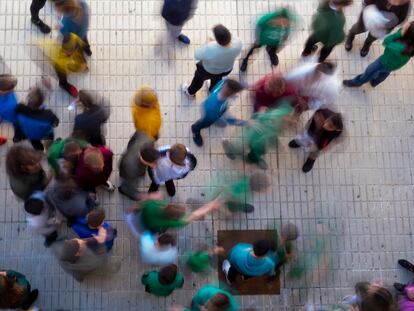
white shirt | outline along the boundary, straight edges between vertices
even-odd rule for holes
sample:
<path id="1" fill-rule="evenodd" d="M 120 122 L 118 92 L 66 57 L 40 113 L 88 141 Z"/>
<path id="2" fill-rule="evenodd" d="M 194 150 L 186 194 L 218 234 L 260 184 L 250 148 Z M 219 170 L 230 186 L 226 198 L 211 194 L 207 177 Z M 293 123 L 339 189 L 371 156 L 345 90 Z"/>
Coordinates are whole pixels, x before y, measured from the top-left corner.
<path id="1" fill-rule="evenodd" d="M 160 248 L 156 247 L 157 241 L 156 237 L 149 232 L 150 231 L 145 231 L 140 238 L 140 246 L 141 258 L 143 262 L 147 264 L 160 265 L 166 265 L 176 263 L 178 254 L 178 249 L 174 246 L 164 246 Z"/>
<path id="2" fill-rule="evenodd" d="M 156 168 L 153 171 L 153 178 L 156 183 L 160 185 L 164 184 L 166 181 L 171 180 L 179 179 L 181 178 L 190 171 L 190 161 L 186 158 L 183 166 L 177 165 L 171 161 L 169 155 L 169 150 L 166 155 L 166 156 L 162 157 L 158 160 Z M 168 146 L 164 147 L 160 147 L 160 151 L 171 148 Z"/>

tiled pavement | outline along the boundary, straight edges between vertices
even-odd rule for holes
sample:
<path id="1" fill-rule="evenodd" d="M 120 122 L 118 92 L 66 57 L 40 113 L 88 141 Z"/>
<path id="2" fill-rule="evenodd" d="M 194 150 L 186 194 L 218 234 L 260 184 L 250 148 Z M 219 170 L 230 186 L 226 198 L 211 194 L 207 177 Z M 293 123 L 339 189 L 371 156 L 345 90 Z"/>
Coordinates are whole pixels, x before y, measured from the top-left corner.
<path id="1" fill-rule="evenodd" d="M 241 299 L 243 308 L 254 307 L 258 310 L 302 310 L 304 303 L 311 302 L 326 305 L 337 301 L 352 290 L 353 283 L 359 280 L 382 280 L 388 285 L 401 279 L 410 279 L 396 267 L 396 260 L 402 257 L 414 259 L 412 233 L 414 229 L 412 147 L 414 134 L 412 106 L 414 67 L 412 62 L 375 90 L 369 87 L 342 91 L 337 106 L 346 118 L 346 137 L 343 142 L 319 158 L 313 171 L 305 176 L 300 170 L 305 155 L 288 150 L 287 143 L 295 133 L 291 130 L 283 133 L 278 152 L 272 151 L 267 157 L 271 167 L 272 190 L 254 198 L 256 212 L 227 221 L 215 215 L 179 231 L 179 246 L 182 251 L 204 242 L 214 243 L 218 229 L 264 229 L 275 222 L 288 221 L 296 223 L 302 231 L 297 247 L 303 251 L 317 237 L 325 241 L 329 265 L 320 264 L 302 280 L 293 281 L 282 278 L 281 296 L 246 296 Z M 301 19 L 289 44 L 280 54 L 281 63 L 279 69 L 283 72 L 295 65 L 308 32 L 310 17 L 316 9 L 317 1 L 295 0 L 283 1 L 200 0 L 196 14 L 184 29 L 193 41 L 189 48 L 177 44 L 161 47 L 157 40 L 163 35 L 164 25 L 159 15 L 161 1 L 91 0 L 92 20 L 90 37 L 93 53 L 88 74 L 69 78 L 80 87 L 97 91 L 111 99 L 112 112 L 107 129 L 108 144 L 116 154 L 116 163 L 133 130 L 129 107 L 131 95 L 140 84 L 152 85 L 159 94 L 164 122 L 160 143 L 184 142 L 193 150 L 199 159 L 198 169 L 178 184 L 178 195 L 174 200 L 184 202 L 189 198 L 203 199 L 208 190 L 209 180 L 218 174 L 232 175 L 236 171 L 251 171 L 251 167 L 238 162 L 232 163 L 225 158 L 220 144 L 221 138 L 230 136 L 233 128 L 212 128 L 205 133 L 206 146 L 198 148 L 192 143 L 189 126 L 199 115 L 199 103 L 205 96 L 204 92 L 191 104 L 179 91 L 179 84 L 190 80 L 195 68 L 193 50 L 205 41 L 213 24 L 222 22 L 248 46 L 253 40 L 255 18 L 260 13 L 285 3 L 295 8 Z M 202 284 L 217 279 L 214 273 L 207 278 L 188 276 L 184 288 L 166 299 L 154 299 L 145 293 L 138 280 L 143 271 L 149 268 L 139 263 L 136 244 L 123 222 L 123 211 L 132 203 L 117 194 L 99 193 L 100 199 L 119 233 L 112 255 L 123 261 L 121 271 L 117 274 L 93 277 L 80 284 L 62 271 L 38 237 L 32 238 L 26 231 L 22 204 L 16 200 L 9 188 L 3 161 L 11 142 L 1 148 L 0 201 L 0 267 L 13 268 L 24 273 L 41 292 L 37 305 L 44 310 L 164 310 L 173 304 L 188 304 L 195 289 Z M 41 35 L 30 25 L 28 0 L 0 0 L 0 53 L 13 73 L 19 77 L 18 92 L 22 99 L 30 86 L 39 81 L 43 64 L 34 47 Z M 341 45 L 329 58 L 337 62 L 343 77 L 350 77 L 358 73 L 383 50 L 378 42 L 366 59 L 361 59 L 356 47 L 352 53 L 346 53 Z M 48 106 L 55 110 L 62 120 L 56 135 L 62 137 L 69 134 L 75 114 L 65 109 L 71 100 L 58 89 L 56 83 L 48 98 Z M 267 57 L 261 50 L 248 72 L 247 81 L 252 82 L 270 69 Z M 243 94 L 236 103 L 235 114 L 245 118 L 249 118 L 250 106 L 247 94 Z M 348 28 L 356 19 L 361 3 L 357 2 L 346 11 Z M 54 8 L 49 2 L 41 15 L 50 24 L 56 24 Z M 11 137 L 11 128 L 1 125 L 1 131 Z M 115 183 L 119 180 L 115 170 L 110 179 Z M 356 39 L 357 47 L 363 42 L 361 37 Z"/>

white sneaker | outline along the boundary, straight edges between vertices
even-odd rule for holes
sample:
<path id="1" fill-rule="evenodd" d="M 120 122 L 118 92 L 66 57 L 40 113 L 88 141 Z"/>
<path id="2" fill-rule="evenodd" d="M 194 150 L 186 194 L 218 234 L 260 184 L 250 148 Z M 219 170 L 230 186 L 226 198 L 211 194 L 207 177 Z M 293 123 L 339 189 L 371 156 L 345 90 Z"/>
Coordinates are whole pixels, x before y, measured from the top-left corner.
<path id="1" fill-rule="evenodd" d="M 107 181 L 105 185 L 102 185 L 102 186 L 106 191 L 113 192 L 115 191 L 115 186 L 109 181 Z"/>
<path id="2" fill-rule="evenodd" d="M 229 270 L 231 266 L 230 262 L 227 259 L 223 261 L 222 266 L 222 270 L 226 278 L 226 280 L 227 284 L 231 285 L 232 283 L 229 281 L 228 276 Z"/>
<path id="3" fill-rule="evenodd" d="M 188 84 L 185 84 L 185 83 L 181 85 L 181 89 L 184 93 L 186 95 L 192 99 L 196 98 L 195 97 L 195 95 L 190 94 L 188 91 L 188 86 L 189 88 Z"/>

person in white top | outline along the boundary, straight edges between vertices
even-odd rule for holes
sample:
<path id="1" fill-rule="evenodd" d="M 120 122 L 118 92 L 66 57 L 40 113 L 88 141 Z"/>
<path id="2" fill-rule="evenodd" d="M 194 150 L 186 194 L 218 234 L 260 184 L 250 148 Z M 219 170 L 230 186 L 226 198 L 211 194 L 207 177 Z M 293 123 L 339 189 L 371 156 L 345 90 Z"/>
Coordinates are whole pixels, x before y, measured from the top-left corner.
<path id="1" fill-rule="evenodd" d="M 335 101 L 341 89 L 341 83 L 338 76 L 335 64 L 328 62 L 316 63 L 318 62 L 307 62 L 285 74 L 284 79 L 295 88 L 298 95 L 308 100 L 307 101 L 308 109 L 316 110 L 324 106 L 332 105 Z"/>
<path id="2" fill-rule="evenodd" d="M 145 231 L 140 237 L 140 248 L 141 258 L 143 262 L 147 264 L 158 265 L 162 266 L 177 263 L 178 251 L 175 239 L 172 235 L 168 233 L 164 233 L 157 236 L 152 234 L 150 231 Z"/>
<path id="3" fill-rule="evenodd" d="M 221 81 L 223 77 L 228 75 L 232 71 L 235 60 L 241 52 L 242 46 L 242 42 L 237 38 L 233 37 L 229 30 L 224 25 L 218 24 L 213 29 L 215 40 L 211 40 L 195 51 L 195 59 L 199 61 L 196 66 L 197 68 L 193 79 L 190 86 L 183 84 L 182 88 L 185 94 L 189 96 L 194 97 L 196 93 L 202 86 L 205 80 L 210 80 L 210 86 L 209 90 L 211 91 L 217 83 Z"/>

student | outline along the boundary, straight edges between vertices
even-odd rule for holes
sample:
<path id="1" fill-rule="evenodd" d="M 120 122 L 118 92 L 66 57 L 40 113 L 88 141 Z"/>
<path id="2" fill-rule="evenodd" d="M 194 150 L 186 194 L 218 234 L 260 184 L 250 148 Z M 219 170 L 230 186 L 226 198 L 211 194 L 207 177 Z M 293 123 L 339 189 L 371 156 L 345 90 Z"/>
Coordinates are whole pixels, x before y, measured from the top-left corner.
<path id="1" fill-rule="evenodd" d="M 194 170 L 197 163 L 197 161 L 193 154 L 182 144 L 176 144 L 172 146 L 166 146 L 159 148 L 160 157 L 155 168 L 149 168 L 149 174 L 152 182 L 148 192 L 153 192 L 157 191 L 160 185 L 165 184 L 169 196 L 174 196 L 176 191 L 175 189 L 174 180 L 185 178 L 190 171 Z"/>
<path id="2" fill-rule="evenodd" d="M 395 310 L 395 303 L 392 295 L 389 290 L 380 285 L 374 283 L 366 282 L 358 282 L 355 286 L 355 295 L 348 296 L 343 300 L 343 304 L 350 305 L 352 310 L 369 311 L 391 311 Z"/>
<path id="3" fill-rule="evenodd" d="M 71 227 L 74 232 L 82 239 L 86 238 L 90 238 L 98 235 L 101 230 L 106 230 L 106 238 L 104 242 L 106 247 L 108 251 L 112 249 L 114 241 L 117 236 L 117 230 L 113 228 L 110 224 L 105 221 L 105 210 L 98 208 L 91 211 L 84 217 L 78 217 L 74 222 Z"/>
<path id="4" fill-rule="evenodd" d="M 29 282 L 24 275 L 20 273 L 13 270 L 4 270 L 0 272 L 0 309 L 19 309 L 28 310 L 36 300 L 38 296 L 39 292 L 37 289 L 31 290 L 31 286 Z"/>
<path id="5" fill-rule="evenodd" d="M 105 138 L 103 134 L 103 126 L 107 121 L 110 114 L 109 107 L 105 107 L 103 103 L 107 100 L 101 99 L 103 105 L 99 105 L 96 101 L 96 98 L 94 98 L 94 94 L 84 90 L 80 90 L 78 94 L 77 102 L 78 106 L 82 108 L 82 112 L 76 115 L 74 123 L 73 132 L 75 136 L 80 137 L 87 141 L 89 143 L 94 146 L 106 146 Z"/>
<path id="6" fill-rule="evenodd" d="M 190 86 L 184 84 L 182 87 L 183 92 L 194 99 L 196 92 L 201 89 L 205 80 L 210 80 L 210 85 L 209 90 L 212 91 L 217 83 L 221 81 L 223 77 L 228 75 L 232 71 L 235 60 L 241 52 L 242 46 L 242 42 L 237 38 L 233 37 L 229 30 L 223 25 L 219 24 L 219 25 L 214 26 L 213 30 L 215 41 L 211 40 L 195 51 L 195 58 L 198 60 L 196 72 Z"/>
<path id="7" fill-rule="evenodd" d="M 24 200 L 28 199 L 31 194 L 35 191 L 43 191 L 49 182 L 49 179 L 46 174 L 41 165 L 42 158 L 42 154 L 29 147 L 22 145 L 14 145 L 9 150 L 6 157 L 6 170 L 9 180 L 11 189 L 16 196 L 21 199 Z"/>
<path id="8" fill-rule="evenodd" d="M 240 67 L 240 72 L 245 72 L 247 69 L 249 57 L 252 55 L 255 49 L 265 46 L 271 62 L 272 66 L 276 67 L 279 63 L 277 52 L 280 51 L 289 36 L 294 16 L 287 8 L 281 8 L 260 17 L 256 24 L 256 37 L 255 42 L 243 60 Z"/>
<path id="9" fill-rule="evenodd" d="M 155 271 L 145 272 L 141 279 L 141 283 L 145 286 L 145 291 L 155 296 L 162 297 L 166 297 L 170 295 L 174 290 L 178 288 L 182 288 L 184 283 L 184 279 L 182 275 L 177 272 L 178 268 L 175 264 L 170 264 L 170 265 L 163 267 L 159 272 Z"/>
<path id="10" fill-rule="evenodd" d="M 16 126 L 17 120 L 16 114 L 15 110 L 18 104 L 17 96 L 14 90 L 17 84 L 17 79 L 11 75 L 7 74 L 0 74 L 0 117 L 2 121 L 10 122 L 14 126 Z M 7 137 L 0 136 L 0 145 L 7 143 Z"/>
<path id="11" fill-rule="evenodd" d="M 343 41 L 345 37 L 344 29 L 345 23 L 345 16 L 343 12 L 344 8 L 352 3 L 352 0 L 325 0 L 319 5 L 317 13 L 313 16 L 312 27 L 312 33 L 306 43 L 301 57 L 307 57 L 317 48 L 316 44 L 320 41 L 323 45 L 317 62 L 323 62 L 329 55 L 335 46 Z"/>
<path id="12" fill-rule="evenodd" d="M 39 18 L 39 13 L 41 9 L 45 6 L 46 2 L 46 0 L 32 0 L 30 8 L 31 16 L 31 21 L 42 33 L 47 34 L 51 32 L 51 28 L 46 24 Z"/>
<path id="13" fill-rule="evenodd" d="M 27 97 L 27 105 L 20 104 L 16 107 L 17 123 L 18 133 L 15 141 L 25 139 L 29 139 L 34 149 L 41 151 L 45 150 L 41 140 L 54 140 L 54 128 L 58 126 L 59 120 L 57 116 L 50 110 L 44 108 L 44 96 L 42 92 L 39 88 L 32 88 Z"/>
<path id="14" fill-rule="evenodd" d="M 200 133 L 201 129 L 207 128 L 224 116 L 224 118 L 228 123 L 232 124 L 240 124 L 243 122 L 237 119 L 224 115 L 227 111 L 228 107 L 228 99 L 236 94 L 242 90 L 243 90 L 243 86 L 238 82 L 229 78 L 218 83 L 206 100 L 202 103 L 203 114 L 202 118 L 197 121 L 191 126 L 191 130 L 193 135 L 193 139 L 194 143 L 198 146 L 203 146 L 203 139 Z"/>
<path id="15" fill-rule="evenodd" d="M 230 284 L 234 283 L 239 274 L 246 278 L 268 275 L 272 274 L 275 268 L 275 261 L 274 254 L 276 247 L 273 242 L 266 240 L 260 240 L 254 244 L 242 243 L 236 244 L 229 252 L 227 259 L 223 261 L 222 269 L 226 277 L 226 281 Z"/>
<path id="16" fill-rule="evenodd" d="M 142 86 L 137 90 L 132 99 L 131 108 L 134 125 L 136 130 L 144 133 L 156 140 L 158 139 L 162 121 L 160 109 L 160 105 L 156 94 L 154 90 L 148 86 Z"/>
<path id="17" fill-rule="evenodd" d="M 211 284 L 208 284 L 203 286 L 199 289 L 195 295 L 192 300 L 191 306 L 191 310 L 195 311 L 208 310 L 233 311 L 239 310 L 239 306 L 236 300 L 229 292 Z"/>
<path id="18" fill-rule="evenodd" d="M 160 152 L 154 147 L 153 140 L 143 132 L 137 131 L 131 138 L 124 153 L 122 155 L 119 164 L 119 171 L 121 179 L 121 184 L 118 189 L 120 193 L 128 197 L 132 200 L 136 201 L 140 200 L 140 194 L 138 190 L 138 181 L 144 177 L 148 168 L 155 168 L 160 157 Z"/>
<path id="19" fill-rule="evenodd" d="M 83 150 L 80 156 L 75 169 L 74 178 L 79 187 L 87 191 L 94 192 L 96 191 L 96 187 L 103 186 L 108 191 L 112 192 L 116 189 L 108 179 L 112 172 L 112 166 L 113 154 L 111 150 L 104 146 L 93 147 L 92 145 Z"/>
<path id="20" fill-rule="evenodd" d="M 56 213 L 55 209 L 48 203 L 44 192 L 38 191 L 34 191 L 30 196 L 24 203 L 24 207 L 27 214 L 26 218 L 28 225 L 29 231 L 35 233 L 41 234 L 46 238 L 44 243 L 45 247 L 49 247 L 56 239 L 58 235 L 58 230 L 60 226 L 61 221 Z"/>
<path id="21" fill-rule="evenodd" d="M 173 40 L 177 40 L 185 44 L 190 44 L 190 39 L 186 35 L 182 34 L 182 29 L 187 21 L 192 18 L 192 14 L 193 15 L 196 8 L 197 0 L 164 0 L 161 14 L 164 19 L 166 24 L 167 30 L 169 34 Z"/>
<path id="22" fill-rule="evenodd" d="M 225 252 L 224 248 L 217 246 L 211 249 L 205 249 L 207 248 L 187 252 L 184 254 L 185 262 L 186 266 L 192 271 L 190 272 L 199 273 L 208 273 L 209 269 L 213 262 L 213 256 L 217 255 L 221 255 Z"/>
<path id="23" fill-rule="evenodd" d="M 388 21 L 384 24 L 383 33 L 390 33 L 394 28 L 402 23 L 406 18 L 410 10 L 411 4 L 411 0 L 364 0 L 362 9 L 357 22 L 352 26 L 348 34 L 345 44 L 345 50 L 350 51 L 353 46 L 353 41 L 356 35 L 369 31 L 368 35 L 360 52 L 361 57 L 365 57 L 368 53 L 371 46 L 374 41 L 379 38 L 377 34 L 371 32 L 366 26 L 364 22 L 364 12 L 367 6 L 374 6 L 385 20 Z"/>
<path id="24" fill-rule="evenodd" d="M 343 130 L 343 123 L 341 114 L 333 112 L 332 110 L 325 108 L 316 111 L 309 122 L 307 128 L 303 134 L 299 135 L 294 139 L 289 142 L 289 147 L 292 148 L 306 147 L 309 151 L 308 157 L 302 168 L 303 173 L 307 173 L 312 169 L 316 159 L 322 150 L 326 149 L 329 144 L 338 137 L 340 136 Z"/>
<path id="25" fill-rule="evenodd" d="M 344 80 L 343 84 L 348 87 L 358 87 L 368 82 L 370 83 L 372 87 L 375 87 L 384 81 L 392 72 L 401 68 L 414 56 L 414 22 L 404 24 L 404 26 L 394 33 L 386 37 L 383 43 L 385 49 L 382 55 L 378 58 L 366 68 L 365 72 L 350 80 Z"/>
<path id="26" fill-rule="evenodd" d="M 145 231 L 140 237 L 140 252 L 142 261 L 147 264 L 156 265 L 165 265 L 172 264 L 177 262 L 178 252 L 175 237 L 168 233 L 164 233 L 156 235 L 149 231 Z"/>

